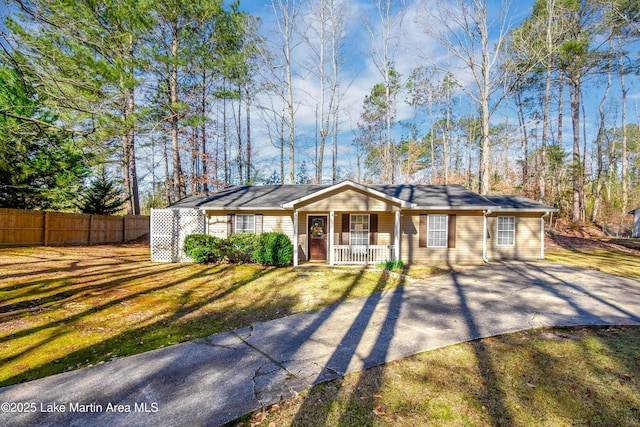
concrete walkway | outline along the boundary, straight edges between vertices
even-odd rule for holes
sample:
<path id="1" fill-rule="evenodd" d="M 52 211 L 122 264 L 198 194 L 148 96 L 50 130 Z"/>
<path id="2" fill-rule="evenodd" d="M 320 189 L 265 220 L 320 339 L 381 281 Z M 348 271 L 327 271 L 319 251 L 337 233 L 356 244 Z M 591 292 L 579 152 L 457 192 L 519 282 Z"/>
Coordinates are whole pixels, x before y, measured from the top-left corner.
<path id="1" fill-rule="evenodd" d="M 289 397 L 318 383 L 369 367 L 447 345 L 498 334 L 545 326 L 596 325 L 640 325 L 640 281 L 543 262 L 512 262 L 470 267 L 461 272 L 434 278 L 427 281 L 335 305 L 322 310 L 256 324 L 248 328 L 117 360 L 96 366 L 0 389 L 0 426 L 136 426 L 221 425 L 251 411 Z"/>

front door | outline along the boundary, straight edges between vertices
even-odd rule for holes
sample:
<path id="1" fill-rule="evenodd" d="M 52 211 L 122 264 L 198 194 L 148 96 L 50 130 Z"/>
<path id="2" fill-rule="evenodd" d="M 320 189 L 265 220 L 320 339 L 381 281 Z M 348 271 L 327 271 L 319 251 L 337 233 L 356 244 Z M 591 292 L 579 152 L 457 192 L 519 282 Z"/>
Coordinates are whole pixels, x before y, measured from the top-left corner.
<path id="1" fill-rule="evenodd" d="M 327 216 L 309 216 L 308 226 L 309 234 L 309 260 L 326 260 L 327 248 Z"/>

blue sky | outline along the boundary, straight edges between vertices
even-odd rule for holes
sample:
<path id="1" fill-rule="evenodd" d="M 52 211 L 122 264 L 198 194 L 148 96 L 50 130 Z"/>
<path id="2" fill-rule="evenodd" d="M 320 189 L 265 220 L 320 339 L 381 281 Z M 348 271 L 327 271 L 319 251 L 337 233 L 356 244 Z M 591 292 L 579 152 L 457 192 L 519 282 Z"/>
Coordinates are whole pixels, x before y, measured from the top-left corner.
<path id="1" fill-rule="evenodd" d="M 374 0 L 335 0 L 345 8 L 344 54 L 350 59 L 343 65 L 343 77 L 348 87 L 341 102 L 343 109 L 341 127 L 342 131 L 340 145 L 343 162 L 354 157 L 350 147 L 353 136 L 352 129 L 356 127 L 362 107 L 362 102 L 375 84 L 383 82 L 382 76 L 376 68 L 372 58 L 372 42 L 367 26 L 376 34 L 381 34 L 380 22 Z M 413 0 L 404 2 L 404 13 L 399 28 L 394 28 L 394 34 L 392 59 L 403 80 L 407 78 L 415 67 L 428 64 L 432 58 L 446 56 L 441 47 L 427 36 L 423 32 L 425 16 L 429 9 L 428 1 Z M 316 107 L 319 98 L 317 81 L 303 65 L 308 59 L 308 47 L 300 43 L 294 50 L 295 97 L 298 101 L 296 105 L 296 130 L 299 144 L 306 141 L 312 145 L 315 139 Z M 273 9 L 270 0 L 241 0 L 240 8 L 258 17 L 263 21 L 260 32 L 270 40 L 276 40 Z M 507 19 L 511 26 L 515 26 L 529 15 L 534 0 L 513 1 Z M 397 104 L 397 116 L 399 120 L 407 119 L 411 114 L 409 107 L 403 102 L 404 94 Z M 312 0 L 303 2 L 300 22 L 311 20 L 309 6 L 316 2 Z M 489 12 L 495 15 L 499 10 L 501 1 L 491 1 Z M 469 78 L 467 71 L 459 70 L 461 82 Z M 256 121 L 254 134 L 265 137 L 260 131 L 261 125 Z M 313 160 L 313 149 L 307 149 L 306 161 Z M 396 12 L 400 9 L 400 2 L 396 2 Z M 354 165 L 344 164 L 344 168 L 353 168 Z M 465 108 L 472 107 L 467 103 L 462 103 Z M 496 39 L 500 34 L 492 34 Z M 306 158 L 301 154 L 301 160 Z"/>
<path id="2" fill-rule="evenodd" d="M 342 115 L 342 149 L 341 158 L 346 159 L 354 156 L 349 147 L 353 134 L 351 129 L 355 127 L 362 109 L 362 101 L 376 83 L 382 83 L 382 77 L 374 65 L 371 56 L 371 40 L 365 26 L 366 21 L 376 30 L 375 0 L 341 1 L 346 6 L 348 24 L 345 31 L 345 51 L 350 58 L 344 69 L 345 79 L 351 82 L 345 93 L 342 105 L 345 109 Z M 414 67 L 428 64 L 434 57 L 453 62 L 452 70 L 462 82 L 471 80 L 468 71 L 455 67 L 455 58 L 447 57 L 440 46 L 424 34 L 424 17 L 429 14 L 430 0 L 407 0 L 404 4 L 405 12 L 401 28 L 397 28 L 397 38 L 393 59 L 396 69 L 406 79 Z M 317 81 L 301 66 L 306 56 L 304 44 L 299 44 L 294 53 L 296 64 L 295 83 L 298 102 L 296 108 L 296 129 L 300 142 L 313 141 L 315 133 L 315 107 L 317 103 Z M 587 114 L 587 139 L 592 141 L 596 126 L 597 108 L 601 95 L 601 84 L 607 77 L 606 76 L 585 80 L 585 107 Z M 273 12 L 270 0 L 241 0 L 241 8 L 261 18 L 263 22 L 261 33 L 272 40 Z M 529 16 L 534 0 L 510 1 L 509 13 L 505 19 L 510 28 L 517 27 L 521 21 Z M 517 123 L 513 107 L 505 104 L 494 117 L 494 122 L 503 120 L 506 114 L 510 114 L 509 123 Z M 638 98 L 638 89 L 633 78 L 628 77 L 630 111 L 634 109 Z M 460 114 L 467 114 L 478 107 L 458 92 Z M 613 111 L 619 107 L 620 90 L 614 80 L 608 107 Z M 401 101 L 397 104 L 399 120 L 407 119 L 410 114 L 409 107 Z M 498 0 L 489 1 L 489 16 L 495 18 L 502 2 Z M 565 115 L 565 137 L 571 138 L 568 105 Z M 306 150 L 306 161 L 312 160 L 313 150 Z M 303 2 L 303 8 L 315 2 L 311 0 Z M 255 134 L 260 135 L 260 126 L 257 122 Z M 496 40 L 499 35 L 496 30 L 491 36 Z M 611 121 L 621 114 L 611 113 Z M 630 115 L 629 122 L 635 122 L 636 118 Z M 344 167 L 354 167 L 345 163 Z M 611 127 L 617 123 L 608 123 Z"/>
<path id="3" fill-rule="evenodd" d="M 379 29 L 376 25 L 375 0 L 333 0 L 344 5 L 346 23 L 344 33 L 344 51 L 349 59 L 343 66 L 343 78 L 347 87 L 342 101 L 340 149 L 341 166 L 345 169 L 354 169 L 351 143 L 353 132 L 360 115 L 364 98 L 375 84 L 383 81 L 372 60 L 371 51 L 372 43 L 365 24 L 369 23 L 379 35 Z M 429 10 L 431 0 L 406 0 L 404 6 L 406 13 L 397 29 L 393 60 L 396 68 L 405 79 L 417 65 L 429 65 L 429 59 L 443 57 L 443 50 L 423 33 L 424 17 Z M 311 171 L 313 162 L 318 88 L 317 81 L 303 65 L 309 56 L 308 47 L 300 43 L 294 51 L 295 59 L 294 67 L 295 81 L 297 144 L 301 147 L 297 154 L 297 164 L 305 159 Z M 252 134 L 257 153 L 262 153 L 262 175 L 267 177 L 277 164 L 277 152 L 269 140 L 264 124 L 257 113 L 253 115 Z M 274 15 L 270 0 L 241 0 L 240 8 L 258 17 L 263 21 L 260 33 L 273 41 L 273 23 Z M 585 100 L 588 121 L 587 138 L 591 140 L 595 131 L 596 110 L 602 92 L 598 86 L 606 77 L 602 76 L 600 80 L 592 78 L 586 82 Z M 511 27 L 515 27 L 530 14 L 534 0 L 512 0 L 507 21 Z M 629 88 L 629 122 L 636 122 L 639 109 L 637 105 L 639 97 L 637 79 L 630 76 L 627 81 Z M 618 83 L 614 81 L 608 108 L 621 110 L 616 104 L 619 99 Z M 458 94 L 460 114 L 466 114 L 477 107 Z M 397 116 L 399 120 L 407 119 L 410 114 L 409 107 L 400 99 L 397 106 L 398 110 Z M 514 124 L 517 120 L 513 111 L 505 106 L 495 120 L 502 120 L 505 114 L 511 114 L 509 121 Z M 8 10 L 5 1 L 0 0 L 0 19 L 4 20 Z M 490 14 L 499 10 L 502 0 L 492 0 L 490 4 Z M 316 0 L 303 0 L 303 15 L 308 15 L 308 6 Z M 565 137 L 570 138 L 569 117 L 567 109 Z M 456 70 L 461 81 L 465 81 L 465 70 Z M 325 164 L 330 166 L 330 153 L 326 152 Z M 619 118 L 620 112 L 611 115 L 612 119 Z M 307 16 L 307 23 L 313 19 Z M 498 34 L 494 33 L 492 37 L 497 38 Z"/>

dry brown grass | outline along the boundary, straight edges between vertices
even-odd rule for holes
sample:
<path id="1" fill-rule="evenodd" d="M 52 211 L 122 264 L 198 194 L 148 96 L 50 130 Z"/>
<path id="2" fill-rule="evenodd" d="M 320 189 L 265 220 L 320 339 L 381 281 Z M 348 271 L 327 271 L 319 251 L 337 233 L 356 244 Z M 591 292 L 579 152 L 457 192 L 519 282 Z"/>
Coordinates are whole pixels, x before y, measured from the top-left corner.
<path id="1" fill-rule="evenodd" d="M 384 275 L 379 271 L 362 271 L 358 269 L 321 269 L 314 271 L 269 268 L 253 265 L 230 266 L 226 265 L 170 264 L 150 262 L 148 245 L 134 244 L 122 246 L 13 248 L 0 249 L 0 384 L 7 385 L 99 363 L 116 358 L 247 326 L 254 322 L 268 320 L 326 306 L 339 301 L 366 295 L 403 284 L 402 278 Z"/>
<path id="2" fill-rule="evenodd" d="M 440 349 L 376 367 L 316 386 L 308 392 L 259 411 L 229 425 L 292 426 L 565 426 L 573 425 L 632 426 L 640 424 L 640 328 L 571 329 L 543 329 L 495 337 Z"/>

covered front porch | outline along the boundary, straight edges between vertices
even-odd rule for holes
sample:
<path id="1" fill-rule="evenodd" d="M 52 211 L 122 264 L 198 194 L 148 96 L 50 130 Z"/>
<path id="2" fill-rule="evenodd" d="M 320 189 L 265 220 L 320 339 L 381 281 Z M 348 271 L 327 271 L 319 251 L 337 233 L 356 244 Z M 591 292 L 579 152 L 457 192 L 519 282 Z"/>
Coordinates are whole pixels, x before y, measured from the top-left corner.
<path id="1" fill-rule="evenodd" d="M 346 181 L 284 204 L 283 208 L 293 210 L 293 241 L 295 246 L 293 263 L 296 267 L 300 261 L 322 261 L 332 265 L 363 265 L 400 260 L 400 238 L 401 210 L 413 207 L 411 203 L 349 181 Z"/>
<path id="2" fill-rule="evenodd" d="M 302 261 L 309 261 L 331 265 L 363 265 L 400 260 L 400 210 L 389 212 L 337 212 L 333 211 L 325 212 L 308 212 L 296 210 L 293 215 L 294 231 L 294 241 L 298 243 L 298 250 L 294 250 L 294 258 L 293 263 L 295 267 Z"/>

